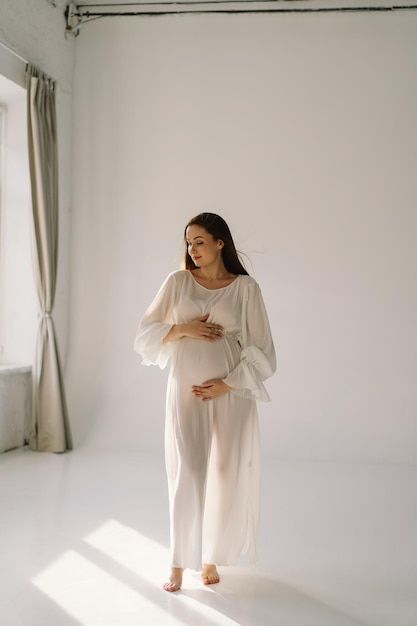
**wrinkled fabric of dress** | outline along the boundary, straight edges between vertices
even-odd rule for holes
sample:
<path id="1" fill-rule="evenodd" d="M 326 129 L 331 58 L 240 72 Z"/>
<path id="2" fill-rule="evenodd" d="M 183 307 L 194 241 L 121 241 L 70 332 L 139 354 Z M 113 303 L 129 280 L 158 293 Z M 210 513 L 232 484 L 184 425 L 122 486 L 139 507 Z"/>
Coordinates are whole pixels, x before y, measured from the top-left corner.
<path id="1" fill-rule="evenodd" d="M 133 347 L 143 358 L 143 364 L 164 367 L 171 358 L 166 401 L 165 452 L 170 506 L 172 567 L 201 569 L 203 563 L 234 566 L 242 553 L 251 563 L 256 560 L 256 544 L 259 516 L 260 466 L 260 439 L 256 400 L 269 401 L 269 396 L 262 382 L 275 372 L 275 351 L 267 315 L 259 286 L 251 276 L 240 275 L 228 286 L 218 289 L 209 289 L 199 284 L 189 270 L 180 270 L 169 275 L 142 319 Z M 209 313 L 208 323 L 221 324 L 224 330 L 222 338 L 213 342 L 186 337 L 164 344 L 163 340 L 173 325 L 191 321 Z M 204 402 L 192 394 L 191 388 L 211 379 L 221 379 L 231 387 L 230 391 L 213 400 Z"/>

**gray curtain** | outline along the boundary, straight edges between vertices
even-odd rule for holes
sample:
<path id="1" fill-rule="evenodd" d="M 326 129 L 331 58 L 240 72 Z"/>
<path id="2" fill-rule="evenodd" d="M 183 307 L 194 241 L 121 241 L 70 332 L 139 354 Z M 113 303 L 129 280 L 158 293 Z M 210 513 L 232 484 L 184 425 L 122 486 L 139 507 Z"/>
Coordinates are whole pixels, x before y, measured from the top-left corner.
<path id="1" fill-rule="evenodd" d="M 55 83 L 32 65 L 28 65 L 26 70 L 28 132 L 29 161 L 32 195 L 34 238 L 33 262 L 36 287 L 40 306 L 39 323 L 33 368 L 33 404 L 32 421 L 29 445 L 31 449 L 39 451 L 62 452 L 72 448 L 72 443 L 62 374 L 52 314 L 53 310 L 57 273 L 58 245 L 58 161 L 55 95 Z"/>

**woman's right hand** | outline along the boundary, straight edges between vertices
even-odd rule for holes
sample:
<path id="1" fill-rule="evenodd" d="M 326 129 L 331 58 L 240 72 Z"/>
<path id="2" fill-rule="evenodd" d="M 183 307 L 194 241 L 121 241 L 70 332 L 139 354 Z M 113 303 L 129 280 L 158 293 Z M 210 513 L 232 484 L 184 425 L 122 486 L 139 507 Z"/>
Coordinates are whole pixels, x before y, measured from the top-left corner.
<path id="1" fill-rule="evenodd" d="M 189 337 L 206 341 L 213 342 L 222 338 L 223 327 L 221 325 L 207 322 L 209 315 L 209 313 L 190 322 L 181 324 L 177 324 L 173 326 L 165 338 L 163 343 L 176 340 L 182 337 Z"/>
<path id="2" fill-rule="evenodd" d="M 216 341 L 222 337 L 223 326 L 216 324 L 207 322 L 209 314 L 203 316 L 185 324 L 179 325 L 183 327 L 184 336 L 200 339 L 207 341 Z"/>

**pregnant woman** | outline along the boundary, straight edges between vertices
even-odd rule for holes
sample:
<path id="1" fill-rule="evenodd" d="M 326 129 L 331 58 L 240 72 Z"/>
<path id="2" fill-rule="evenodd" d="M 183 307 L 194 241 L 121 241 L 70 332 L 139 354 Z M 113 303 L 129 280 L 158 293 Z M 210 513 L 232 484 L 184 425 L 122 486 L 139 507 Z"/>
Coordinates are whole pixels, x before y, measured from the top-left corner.
<path id="1" fill-rule="evenodd" d="M 256 558 L 256 543 L 259 516 L 260 442 L 256 400 L 270 401 L 263 383 L 275 370 L 275 352 L 267 315 L 259 286 L 248 274 L 239 259 L 228 225 L 220 216 L 212 213 L 203 213 L 190 220 L 185 229 L 185 270 L 175 271 L 168 276 L 140 323 L 134 346 L 146 365 L 155 364 L 163 368 L 171 358 L 166 407 L 165 448 L 170 507 L 171 537 L 171 573 L 163 588 L 168 591 L 178 591 L 181 587 L 184 568 L 201 570 L 204 585 L 220 582 L 216 565 L 235 565 L 242 553 L 252 563 Z"/>

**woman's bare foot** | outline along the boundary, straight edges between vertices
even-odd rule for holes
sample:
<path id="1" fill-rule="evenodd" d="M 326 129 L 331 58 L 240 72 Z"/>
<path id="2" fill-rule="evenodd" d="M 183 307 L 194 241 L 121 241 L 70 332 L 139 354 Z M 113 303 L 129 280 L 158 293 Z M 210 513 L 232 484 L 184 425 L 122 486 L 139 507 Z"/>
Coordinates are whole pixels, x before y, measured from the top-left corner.
<path id="1" fill-rule="evenodd" d="M 172 592 L 178 591 L 181 587 L 182 583 L 183 569 L 179 568 L 171 567 L 171 574 L 167 582 L 164 582 L 163 589 L 167 591 Z"/>
<path id="2" fill-rule="evenodd" d="M 201 576 L 204 584 L 206 585 L 219 583 L 220 579 L 216 566 L 212 564 L 204 564 L 203 567 Z"/>

